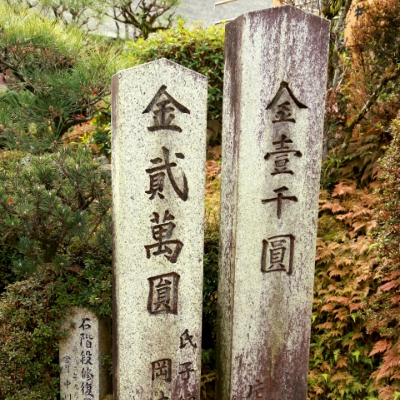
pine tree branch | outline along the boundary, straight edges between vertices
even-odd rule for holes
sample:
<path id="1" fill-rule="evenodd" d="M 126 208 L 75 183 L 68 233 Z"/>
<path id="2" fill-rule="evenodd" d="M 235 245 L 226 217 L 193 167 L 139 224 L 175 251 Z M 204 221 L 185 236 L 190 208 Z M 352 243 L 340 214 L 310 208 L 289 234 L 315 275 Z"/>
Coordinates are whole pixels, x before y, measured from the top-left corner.
<path id="1" fill-rule="evenodd" d="M 30 84 L 29 83 L 28 84 L 29 80 L 19 73 L 15 66 L 14 66 L 1 58 L 0 59 L 0 63 L 4 65 L 10 69 L 13 72 L 14 76 L 18 78 L 21 82 L 21 83 L 25 83 L 25 88 L 32 93 L 35 93 L 35 91 L 34 87 Z"/>

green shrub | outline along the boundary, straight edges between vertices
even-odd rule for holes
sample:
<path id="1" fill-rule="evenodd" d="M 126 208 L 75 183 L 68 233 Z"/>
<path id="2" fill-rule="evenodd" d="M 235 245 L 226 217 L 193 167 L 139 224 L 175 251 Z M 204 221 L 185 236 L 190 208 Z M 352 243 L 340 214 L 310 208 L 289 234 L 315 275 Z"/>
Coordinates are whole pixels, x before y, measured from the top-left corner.
<path id="1" fill-rule="evenodd" d="M 222 114 L 222 97 L 223 81 L 224 59 L 223 51 L 224 39 L 224 28 L 215 26 L 204 29 L 199 26 L 188 28 L 184 26 L 183 21 L 180 21 L 177 26 L 169 30 L 160 32 L 146 40 L 142 39 L 128 43 L 128 49 L 125 57 L 130 66 L 134 66 L 155 60 L 161 58 L 166 58 L 183 66 L 205 75 L 208 79 L 208 113 L 209 119 L 220 119 Z"/>
<path id="2" fill-rule="evenodd" d="M 19 142 L 19 146 L 29 151 L 33 141 L 35 148 L 48 146 L 51 141 L 59 139 L 61 135 L 76 124 L 89 120 L 99 108 L 99 103 L 110 93 L 111 75 L 124 66 L 119 62 L 119 48 L 107 45 L 105 41 L 94 37 L 89 37 L 79 30 L 72 27 L 67 28 L 55 21 L 44 19 L 37 12 L 21 11 L 11 8 L 3 1 L 0 5 L 0 72 L 6 72 L 7 85 L 10 90 L 0 94 L 0 134 L 4 131 L 8 138 L 14 137 L 14 142 Z"/>

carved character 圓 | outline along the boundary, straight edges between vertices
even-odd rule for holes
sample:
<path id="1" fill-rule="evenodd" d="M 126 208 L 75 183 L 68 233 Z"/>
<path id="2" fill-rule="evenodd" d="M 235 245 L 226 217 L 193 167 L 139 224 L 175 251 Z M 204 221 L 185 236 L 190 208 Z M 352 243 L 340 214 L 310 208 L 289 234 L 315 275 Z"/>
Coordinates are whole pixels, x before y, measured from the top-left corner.
<path id="1" fill-rule="evenodd" d="M 263 240 L 262 245 L 261 272 L 284 271 L 288 274 L 292 273 L 294 250 L 294 246 L 295 236 L 288 234 L 290 235 L 283 235 L 270 237 L 268 240 Z"/>
<path id="2" fill-rule="evenodd" d="M 150 195 L 149 199 L 152 200 L 158 195 L 159 198 L 164 199 L 164 185 L 166 174 L 176 194 L 185 202 L 188 198 L 188 191 L 189 191 L 187 179 L 184 173 L 182 172 L 183 189 L 180 189 L 172 172 L 172 168 L 178 165 L 174 162 L 170 162 L 170 150 L 163 146 L 162 148 L 163 154 L 163 158 L 158 157 L 150 160 L 151 163 L 158 166 L 146 169 L 146 171 L 149 175 L 150 183 L 150 188 L 144 192 Z M 184 155 L 181 153 L 175 153 L 176 158 L 184 159 Z"/>
<path id="3" fill-rule="evenodd" d="M 171 124 L 175 117 L 174 113 L 176 109 L 182 113 L 186 114 L 190 114 L 190 110 L 189 110 L 177 101 L 166 91 L 167 87 L 163 84 L 158 91 L 149 104 L 143 112 L 143 114 L 153 112 L 153 120 L 154 124 L 146 129 L 152 132 L 160 130 L 168 130 L 173 131 L 182 132 L 182 130 L 179 126 Z"/>
<path id="4" fill-rule="evenodd" d="M 150 289 L 149 287 L 148 310 L 151 314 L 167 314 L 165 313 L 177 314 L 178 310 L 178 285 L 180 277 L 176 272 L 160 275 L 154 277 L 148 278 Z"/>
<path id="5" fill-rule="evenodd" d="M 145 245 L 147 259 L 153 256 L 163 255 L 172 263 L 176 263 L 184 244 L 180 240 L 174 239 L 170 239 L 176 226 L 172 221 L 176 218 L 167 210 L 164 212 L 163 223 L 160 224 L 160 218 L 158 213 L 154 212 L 153 217 L 150 221 L 154 224 L 151 229 L 152 231 L 152 236 L 156 243 L 149 245 Z M 152 252 L 153 248 L 156 250 Z"/>
<path id="6" fill-rule="evenodd" d="M 151 363 L 152 365 L 152 380 L 161 379 L 162 379 L 167 382 L 171 382 L 171 359 L 162 359 Z"/>

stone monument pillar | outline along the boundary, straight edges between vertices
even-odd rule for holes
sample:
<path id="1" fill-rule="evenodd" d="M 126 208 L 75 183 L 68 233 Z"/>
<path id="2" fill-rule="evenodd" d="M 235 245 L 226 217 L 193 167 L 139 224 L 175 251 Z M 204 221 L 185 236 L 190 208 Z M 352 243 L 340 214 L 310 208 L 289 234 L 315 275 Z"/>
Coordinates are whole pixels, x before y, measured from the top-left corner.
<path id="1" fill-rule="evenodd" d="M 106 366 L 101 363 L 103 357 L 111 355 L 111 325 L 109 321 L 100 319 L 92 312 L 82 308 L 74 308 L 63 322 L 62 329 L 67 331 L 67 337 L 60 342 L 59 357 L 61 370 L 60 379 L 60 400 L 103 400 L 105 396 L 111 392 L 111 376 Z"/>
<path id="2" fill-rule="evenodd" d="M 284 6 L 244 14 L 226 25 L 221 208 L 220 276 L 218 296 L 219 312 L 217 386 L 217 398 L 221 400 L 236 399 L 306 400 L 317 221 L 317 217 L 328 55 L 329 21 L 291 6 Z"/>
<path id="3" fill-rule="evenodd" d="M 114 302 L 113 306 L 114 336 L 113 356 L 114 370 L 114 398 L 121 400 L 199 400 L 201 368 L 201 335 L 203 260 L 207 80 L 203 76 L 163 58 L 140 66 L 121 71 L 114 76 L 112 82 L 113 131 L 112 136 L 113 243 Z"/>

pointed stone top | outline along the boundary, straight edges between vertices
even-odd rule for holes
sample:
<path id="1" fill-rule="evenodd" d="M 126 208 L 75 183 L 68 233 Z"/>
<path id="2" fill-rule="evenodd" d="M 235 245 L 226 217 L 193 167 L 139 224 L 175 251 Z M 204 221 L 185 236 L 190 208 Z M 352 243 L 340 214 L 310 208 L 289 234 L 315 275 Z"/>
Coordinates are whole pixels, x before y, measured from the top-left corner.
<path id="1" fill-rule="evenodd" d="M 128 71 L 135 69 L 147 69 L 152 66 L 158 66 L 166 68 L 170 67 L 174 68 L 183 72 L 190 73 L 196 79 L 207 80 L 207 78 L 203 75 L 172 61 L 165 58 L 159 58 L 159 59 L 152 61 L 136 66 L 124 69 L 117 72 L 113 77 L 117 76 Z"/>

